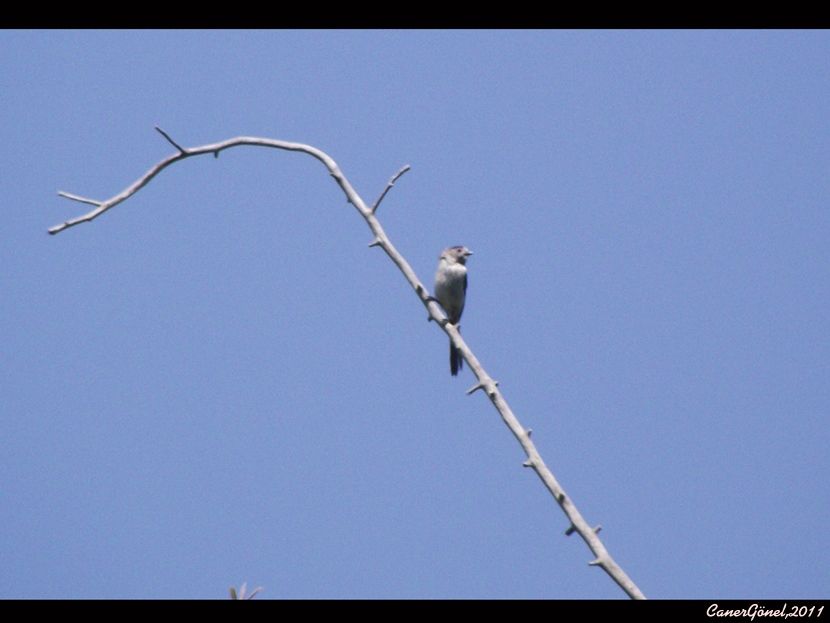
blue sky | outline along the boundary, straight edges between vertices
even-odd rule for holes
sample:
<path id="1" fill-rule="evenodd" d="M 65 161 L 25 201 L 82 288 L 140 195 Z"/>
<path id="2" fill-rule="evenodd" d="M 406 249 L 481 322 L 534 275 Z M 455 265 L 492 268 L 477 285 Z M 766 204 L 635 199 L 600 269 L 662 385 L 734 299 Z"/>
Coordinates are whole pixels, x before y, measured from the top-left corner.
<path id="1" fill-rule="evenodd" d="M 117 193 L 172 150 L 152 128 L 159 125 L 188 147 L 248 134 L 309 143 L 329 152 L 367 202 L 404 163 L 412 165 L 379 210 L 387 234 L 429 286 L 441 248 L 462 243 L 474 250 L 463 334 L 535 440 L 543 457 L 619 563 L 650 598 L 827 598 L 830 584 L 828 513 L 830 237 L 830 34 L 819 31 L 511 31 L 1 32 L 2 225 L 0 515 L 0 597 L 224 597 L 230 585 L 263 586 L 261 598 L 414 597 L 620 598 L 624 594 L 597 568 L 580 539 L 563 535 L 568 523 L 531 471 L 522 469 L 523 452 L 482 393 L 466 396 L 472 375 L 449 376 L 446 340 L 383 252 L 367 248 L 371 233 L 318 162 L 303 155 L 245 148 L 178 163 L 130 200 L 95 221 L 49 237 L 46 228 L 83 212 L 85 206 L 56 197 L 58 189 L 100 199 Z"/>

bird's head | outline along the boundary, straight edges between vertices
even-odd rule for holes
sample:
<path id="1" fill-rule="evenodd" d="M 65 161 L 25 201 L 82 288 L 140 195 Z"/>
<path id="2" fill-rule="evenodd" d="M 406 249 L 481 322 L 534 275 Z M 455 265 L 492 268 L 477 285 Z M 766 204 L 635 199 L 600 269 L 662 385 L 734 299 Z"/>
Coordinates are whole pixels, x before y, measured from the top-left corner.
<path id="1" fill-rule="evenodd" d="M 464 265 L 468 257 L 474 253 L 463 246 L 454 246 L 446 249 L 442 252 L 441 258 L 445 259 L 450 263 L 458 263 Z"/>

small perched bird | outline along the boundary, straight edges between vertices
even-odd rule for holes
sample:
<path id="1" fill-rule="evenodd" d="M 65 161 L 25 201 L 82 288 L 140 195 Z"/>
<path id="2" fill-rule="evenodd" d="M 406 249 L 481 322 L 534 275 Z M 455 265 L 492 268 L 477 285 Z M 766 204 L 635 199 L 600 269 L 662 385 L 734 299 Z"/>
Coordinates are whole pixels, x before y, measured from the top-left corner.
<path id="1" fill-rule="evenodd" d="M 454 325 L 458 325 L 464 309 L 467 286 L 467 275 L 466 260 L 473 253 L 463 245 L 446 248 L 441 254 L 435 278 L 434 295 L 446 313 L 448 322 Z M 450 369 L 453 376 L 457 375 L 463 364 L 462 356 L 450 342 Z"/>

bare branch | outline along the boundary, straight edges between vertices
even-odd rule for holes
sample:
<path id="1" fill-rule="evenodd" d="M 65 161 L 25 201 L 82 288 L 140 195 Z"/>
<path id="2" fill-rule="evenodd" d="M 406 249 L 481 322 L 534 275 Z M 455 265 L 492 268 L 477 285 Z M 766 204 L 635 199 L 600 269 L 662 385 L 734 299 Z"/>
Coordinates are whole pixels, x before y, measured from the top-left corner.
<path id="1" fill-rule="evenodd" d="M 394 176 L 372 208 L 368 208 L 343 174 L 334 160 L 323 151 L 308 145 L 255 137 L 237 137 L 221 142 L 188 149 L 179 148 L 179 153 L 168 157 L 158 163 L 122 192 L 98 204 L 95 210 L 51 228 L 48 232 L 55 234 L 80 223 L 91 221 L 136 193 L 160 172 L 177 161 L 204 154 L 218 155 L 223 150 L 242 145 L 265 147 L 305 153 L 320 161 L 345 194 L 348 202 L 354 206 L 365 220 L 373 235 L 371 246 L 380 246 L 401 272 L 429 314 L 429 319 L 434 320 L 459 351 L 478 380 L 467 394 L 482 388 L 528 457 L 524 465 L 534 471 L 562 509 L 569 521 L 568 535 L 577 532 L 596 557 L 589 564 L 600 567 L 633 599 L 645 599 L 644 594 L 613 559 L 598 536 L 599 529 L 591 528 L 544 462 L 530 436 L 517 419 L 498 387 L 498 383 L 490 377 L 461 336 L 457 327 L 446 321 L 440 306 L 420 281 L 412 268 L 391 242 L 374 213 L 383 198 L 394 183 L 410 167 L 404 167 Z"/>
<path id="2" fill-rule="evenodd" d="M 411 169 L 410 165 L 405 165 L 391 178 L 386 187 L 377 200 L 376 200 L 371 209 L 372 214 L 374 214 L 382 201 L 401 176 Z"/>
<path id="3" fill-rule="evenodd" d="M 575 532 L 576 532 L 576 528 L 572 523 L 567 530 L 566 530 L 564 535 L 569 536 Z M 601 525 L 598 525 L 593 528 L 593 533 L 597 534 L 601 531 L 602 527 Z"/>
<path id="4" fill-rule="evenodd" d="M 71 200 L 92 205 L 98 206 L 102 205 L 100 201 L 87 198 L 76 195 L 62 191 L 58 191 L 58 195 Z"/>
<path id="5" fill-rule="evenodd" d="M 471 387 L 466 391 L 466 395 L 470 395 L 479 390 L 483 390 L 485 389 L 483 384 L 481 383 L 477 383 Z"/>
<path id="6" fill-rule="evenodd" d="M 177 143 L 162 129 L 158 126 L 155 126 L 155 129 L 170 143 L 181 153 L 183 154 L 187 151 L 184 149 Z"/>
<path id="7" fill-rule="evenodd" d="M 362 199 L 353 189 L 332 158 L 320 150 L 304 144 L 254 137 L 237 137 L 217 143 L 179 151 L 179 153 L 169 156 L 156 164 L 141 177 L 120 193 L 100 203 L 97 208 L 88 213 L 54 226 L 47 231 L 53 235 L 78 224 L 91 221 L 136 193 L 165 168 L 183 159 L 210 153 L 216 155 L 223 150 L 242 145 L 265 147 L 307 153 L 323 163 L 346 195 L 348 201 L 353 204 L 361 214 L 370 213 Z"/>

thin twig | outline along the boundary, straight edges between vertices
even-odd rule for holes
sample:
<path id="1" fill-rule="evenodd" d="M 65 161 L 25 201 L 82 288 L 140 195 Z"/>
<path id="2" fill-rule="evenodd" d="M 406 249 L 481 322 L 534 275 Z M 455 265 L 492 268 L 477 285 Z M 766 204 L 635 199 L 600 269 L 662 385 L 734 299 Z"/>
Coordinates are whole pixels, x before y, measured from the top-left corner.
<path id="1" fill-rule="evenodd" d="M 170 137 L 168 133 L 167 133 L 162 129 L 158 126 L 155 126 L 155 129 L 170 143 L 182 154 L 186 153 L 186 150 L 183 148 Z"/>
<path id="2" fill-rule="evenodd" d="M 275 148 L 309 154 L 323 164 L 351 203 L 366 221 L 373 235 L 373 243 L 369 246 L 380 246 L 401 272 L 427 310 L 430 318 L 448 335 L 452 343 L 462 355 L 477 379 L 477 383 L 467 393 L 472 393 L 479 388 L 483 390 L 528 457 L 524 465 L 534 471 L 562 509 L 569 521 L 568 533 L 577 532 L 596 557 L 588 564 L 601 567 L 632 599 L 645 599 L 643 593 L 611 556 L 598 536 L 598 530 L 589 525 L 544 462 L 529 434 L 517 419 L 498 387 L 498 383 L 490 377 L 461 336 L 457 327 L 447 322 L 439 305 L 420 281 L 412 268 L 391 242 L 374 213 L 380 202 L 394 183 L 409 167 L 405 167 L 394 176 L 372 208 L 368 207 L 343 174 L 334 160 L 323 151 L 308 145 L 255 137 L 238 137 L 221 142 L 185 150 L 180 148 L 178 153 L 159 162 L 131 185 L 115 196 L 100 203 L 96 209 L 86 214 L 50 228 L 49 233 L 55 234 L 80 223 L 91 221 L 137 192 L 165 168 L 180 160 L 194 156 L 211 153 L 216 156 L 224 149 L 245 145 Z"/>
<path id="3" fill-rule="evenodd" d="M 404 174 L 411 169 L 410 165 L 405 165 L 391 178 L 384 190 L 378 198 L 373 205 L 371 209 L 372 215 L 376 212 L 380 204 L 387 194 L 395 184 L 400 177 Z"/>
<path id="4" fill-rule="evenodd" d="M 479 390 L 485 390 L 484 385 L 480 383 L 477 383 L 471 387 L 466 391 L 466 395 L 470 395 Z"/>
<path id="5" fill-rule="evenodd" d="M 98 206 L 102 205 L 100 201 L 87 198 L 76 195 L 62 191 L 58 191 L 58 195 L 71 200 L 83 203 Z"/>

